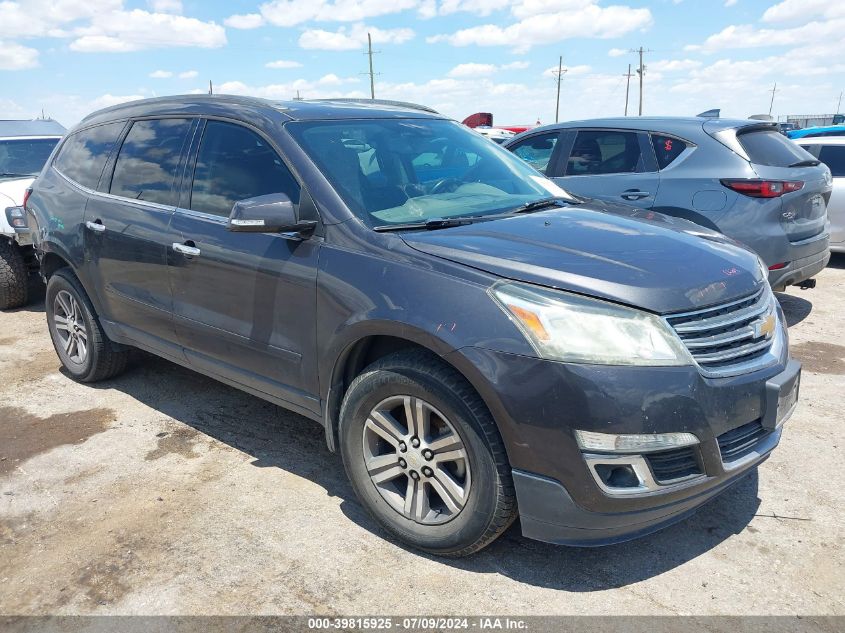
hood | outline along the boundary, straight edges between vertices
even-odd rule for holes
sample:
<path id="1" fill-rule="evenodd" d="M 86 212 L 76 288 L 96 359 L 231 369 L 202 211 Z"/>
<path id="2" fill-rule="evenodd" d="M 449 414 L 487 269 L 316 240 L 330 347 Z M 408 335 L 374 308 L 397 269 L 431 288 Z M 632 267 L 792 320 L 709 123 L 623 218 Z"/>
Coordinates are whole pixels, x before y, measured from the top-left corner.
<path id="1" fill-rule="evenodd" d="M 27 177 L 21 178 L 0 179 L 0 208 L 4 209 L 9 206 L 18 206 L 22 204 L 25 191 L 34 182 L 34 177 Z"/>
<path id="2" fill-rule="evenodd" d="M 705 229 L 684 221 L 678 223 L 657 213 L 652 219 L 634 217 L 642 211 L 628 207 L 629 215 L 581 207 L 563 208 L 438 230 L 402 233 L 402 238 L 411 248 L 506 278 L 597 297 L 659 313 L 684 311 L 729 301 L 753 293 L 764 281 L 756 255 Z"/>

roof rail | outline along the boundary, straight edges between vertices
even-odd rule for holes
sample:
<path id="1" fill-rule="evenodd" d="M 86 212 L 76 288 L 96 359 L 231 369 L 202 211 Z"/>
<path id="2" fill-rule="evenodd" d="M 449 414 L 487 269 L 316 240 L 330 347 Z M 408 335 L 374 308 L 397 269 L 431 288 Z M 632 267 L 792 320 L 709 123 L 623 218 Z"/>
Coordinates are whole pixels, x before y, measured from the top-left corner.
<path id="1" fill-rule="evenodd" d="M 370 104 L 402 107 L 419 110 L 435 114 L 441 114 L 437 111 L 430 107 L 410 102 L 392 100 L 357 98 L 321 98 L 317 99 L 305 99 L 303 101 L 331 103 L 329 102 L 357 104 L 364 105 Z"/>

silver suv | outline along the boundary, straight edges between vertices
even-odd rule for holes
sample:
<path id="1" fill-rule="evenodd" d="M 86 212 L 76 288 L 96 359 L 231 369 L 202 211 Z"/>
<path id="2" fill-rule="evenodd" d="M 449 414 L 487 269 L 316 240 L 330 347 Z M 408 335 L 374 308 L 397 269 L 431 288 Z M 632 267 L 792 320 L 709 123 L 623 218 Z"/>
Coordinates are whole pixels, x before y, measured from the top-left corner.
<path id="1" fill-rule="evenodd" d="M 776 123 L 756 121 L 703 118 L 655 118 L 643 117 L 576 121 L 535 128 L 505 143 L 506 147 L 575 195 L 634 206 L 685 219 L 721 232 L 754 249 L 768 267 L 770 284 L 776 291 L 795 284 L 810 284 L 809 280 L 826 266 L 829 256 L 829 228 L 826 209 L 833 188 L 830 170 L 806 151 L 780 134 Z"/>

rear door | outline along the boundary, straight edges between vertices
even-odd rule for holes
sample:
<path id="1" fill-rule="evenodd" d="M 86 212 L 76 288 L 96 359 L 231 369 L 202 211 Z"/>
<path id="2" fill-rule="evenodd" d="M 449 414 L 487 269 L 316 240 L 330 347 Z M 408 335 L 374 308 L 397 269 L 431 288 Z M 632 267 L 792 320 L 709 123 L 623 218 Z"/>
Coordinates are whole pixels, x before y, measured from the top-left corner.
<path id="1" fill-rule="evenodd" d="M 271 193 L 285 193 L 300 209 L 301 218 L 315 219 L 316 212 L 274 145 L 260 132 L 241 123 L 209 119 L 197 133 L 192 152 L 194 164 L 187 167 L 179 205 L 172 217 L 167 257 L 177 331 L 189 362 L 200 371 L 225 378 L 243 387 L 283 400 L 290 408 L 319 412 L 316 381 L 316 276 L 321 238 L 298 239 L 286 234 L 229 232 L 225 225 L 235 201 Z"/>
<path id="2" fill-rule="evenodd" d="M 578 195 L 648 208 L 653 206 L 659 184 L 659 177 L 655 158 L 647 133 L 627 130 L 599 129 L 583 129 L 577 131 L 571 151 L 564 159 L 554 178 L 565 189 Z"/>
<path id="3" fill-rule="evenodd" d="M 110 161 L 101 180 L 99 192 L 90 197 L 85 214 L 86 251 L 90 258 L 92 275 L 97 279 L 96 285 L 108 319 L 123 327 L 126 335 L 157 350 L 164 355 L 179 356 L 172 319 L 172 302 L 166 265 L 167 231 L 177 198 L 176 176 L 186 155 L 188 141 L 195 119 L 175 117 L 134 120 L 126 133 L 115 159 Z"/>
<path id="4" fill-rule="evenodd" d="M 833 181 L 833 189 L 827 208 L 830 225 L 830 246 L 839 250 L 845 249 L 845 144 L 833 144 L 829 145 L 819 144 L 809 145 L 802 143 L 802 147 L 816 157 L 831 170 Z"/>
<path id="5" fill-rule="evenodd" d="M 563 134 L 560 130 L 532 135 L 508 147 L 510 151 L 542 173 L 548 176 L 554 176 L 561 145 L 560 140 Z"/>
<path id="6" fill-rule="evenodd" d="M 803 183 L 800 189 L 780 196 L 781 206 L 777 220 L 790 242 L 804 242 L 824 233 L 827 221 L 827 206 L 831 192 L 831 184 L 826 177 L 826 169 L 812 163 L 814 157 L 794 142 L 784 137 L 772 126 L 752 126 L 737 131 L 737 140 L 748 156 L 753 169 L 762 180 L 779 182 L 786 181 Z"/>

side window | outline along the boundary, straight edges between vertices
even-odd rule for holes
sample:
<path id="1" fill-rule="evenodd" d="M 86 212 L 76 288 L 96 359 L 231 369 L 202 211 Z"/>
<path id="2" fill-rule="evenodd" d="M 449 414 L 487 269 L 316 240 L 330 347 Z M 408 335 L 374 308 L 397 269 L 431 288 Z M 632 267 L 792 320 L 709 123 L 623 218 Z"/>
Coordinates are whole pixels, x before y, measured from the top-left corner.
<path id="1" fill-rule="evenodd" d="M 546 173 L 556 144 L 560 136 L 559 132 L 538 135 L 527 139 L 518 144 L 514 148 L 510 148 L 513 153 L 539 171 Z"/>
<path id="2" fill-rule="evenodd" d="M 228 217 L 236 201 L 272 193 L 283 193 L 289 196 L 295 205 L 299 203 L 300 186 L 275 151 L 260 136 L 240 125 L 217 121 L 208 121 L 199 148 L 194 175 L 190 205 L 191 209 Z"/>
<path id="3" fill-rule="evenodd" d="M 651 138 L 655 153 L 659 169 L 663 169 L 669 166 L 688 146 L 685 142 L 679 139 L 669 136 L 657 134 L 652 134 Z"/>
<path id="4" fill-rule="evenodd" d="M 117 122 L 89 128 L 72 134 L 66 139 L 52 165 L 66 176 L 79 184 L 92 189 L 96 189 L 102 172 L 117 139 L 124 127 L 125 122 Z"/>
<path id="5" fill-rule="evenodd" d="M 830 169 L 833 177 L 845 177 L 845 145 L 827 145 L 821 147 L 818 157 L 820 161 L 827 165 Z"/>
<path id="6" fill-rule="evenodd" d="M 567 164 L 566 175 L 588 175 L 637 172 L 643 170 L 638 136 L 635 132 L 605 131 L 579 131 Z"/>
<path id="7" fill-rule="evenodd" d="M 173 186 L 183 147 L 191 125 L 190 119 L 163 119 L 159 120 L 143 120 L 134 122 L 121 147 L 115 166 L 109 193 L 124 197 L 167 205 L 175 204 L 176 193 Z"/>

